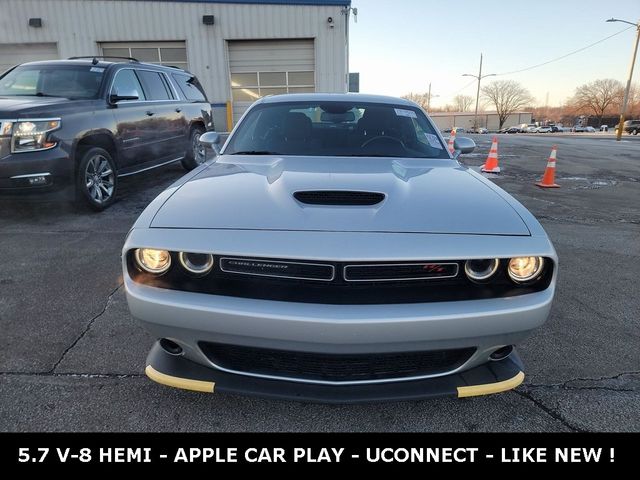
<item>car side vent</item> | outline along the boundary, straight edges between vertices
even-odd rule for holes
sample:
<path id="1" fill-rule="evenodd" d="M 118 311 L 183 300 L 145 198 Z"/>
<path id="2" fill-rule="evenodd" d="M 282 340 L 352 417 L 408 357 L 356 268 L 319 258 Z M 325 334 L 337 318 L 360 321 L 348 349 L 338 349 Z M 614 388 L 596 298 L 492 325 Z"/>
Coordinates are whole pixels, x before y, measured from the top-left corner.
<path id="1" fill-rule="evenodd" d="M 300 202 L 305 204 L 316 205 L 354 206 L 368 206 L 378 204 L 384 200 L 386 194 L 375 192 L 351 191 L 331 191 L 319 190 L 317 191 L 299 191 L 294 193 L 294 197 Z"/>

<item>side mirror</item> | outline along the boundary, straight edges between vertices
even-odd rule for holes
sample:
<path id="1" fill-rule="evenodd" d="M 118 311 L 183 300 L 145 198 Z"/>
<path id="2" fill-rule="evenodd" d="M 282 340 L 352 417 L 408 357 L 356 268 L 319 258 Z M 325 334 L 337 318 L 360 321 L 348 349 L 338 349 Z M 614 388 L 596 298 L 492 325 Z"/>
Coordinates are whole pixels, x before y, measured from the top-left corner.
<path id="1" fill-rule="evenodd" d="M 219 155 L 221 146 L 221 139 L 220 135 L 216 132 L 207 132 L 199 136 L 198 142 L 200 146 L 206 153 L 206 149 L 212 149 L 216 155 Z"/>
<path id="2" fill-rule="evenodd" d="M 454 150 L 461 152 L 458 154 L 465 154 L 472 153 L 475 149 L 476 145 L 474 141 L 470 138 L 466 137 L 457 137 L 454 141 Z"/>
<path id="3" fill-rule="evenodd" d="M 116 91 L 109 96 L 109 101 L 111 104 L 115 104 L 121 101 L 126 101 L 139 100 L 138 92 L 131 90 L 133 91 L 119 93 L 121 92 Z"/>

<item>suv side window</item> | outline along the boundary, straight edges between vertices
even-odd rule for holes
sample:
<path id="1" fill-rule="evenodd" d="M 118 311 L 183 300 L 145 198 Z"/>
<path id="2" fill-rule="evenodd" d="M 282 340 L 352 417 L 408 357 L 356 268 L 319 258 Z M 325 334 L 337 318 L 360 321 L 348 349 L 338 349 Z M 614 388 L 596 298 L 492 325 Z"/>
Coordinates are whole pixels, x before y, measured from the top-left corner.
<path id="1" fill-rule="evenodd" d="M 139 101 L 147 100 L 143 89 L 133 69 L 124 69 L 117 72 L 112 88 L 111 94 L 128 95 L 138 96 Z"/>
<path id="2" fill-rule="evenodd" d="M 171 75 L 186 99 L 195 102 L 207 102 L 206 97 L 202 88 L 196 77 L 191 75 L 179 74 L 175 73 Z"/>
<path id="3" fill-rule="evenodd" d="M 157 72 L 145 70 L 138 70 L 137 73 L 141 80 L 147 95 L 147 100 L 169 100 L 173 99 L 173 95 L 169 91 L 165 81 L 162 77 L 162 74 Z"/>

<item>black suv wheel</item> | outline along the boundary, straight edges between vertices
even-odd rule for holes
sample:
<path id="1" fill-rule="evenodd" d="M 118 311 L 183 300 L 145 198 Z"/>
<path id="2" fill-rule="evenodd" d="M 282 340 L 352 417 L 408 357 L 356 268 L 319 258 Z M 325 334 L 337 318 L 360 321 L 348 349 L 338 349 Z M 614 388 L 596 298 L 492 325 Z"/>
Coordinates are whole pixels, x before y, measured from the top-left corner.
<path id="1" fill-rule="evenodd" d="M 182 162 L 183 167 L 187 170 L 191 170 L 197 167 L 204 162 L 206 158 L 204 149 L 200 147 L 198 141 L 200 137 L 205 131 L 205 129 L 199 126 L 191 128 L 189 139 L 189 147 Z"/>
<path id="2" fill-rule="evenodd" d="M 84 152 L 79 162 L 76 181 L 77 190 L 82 200 L 91 208 L 98 211 L 104 210 L 114 202 L 117 190 L 117 178 L 115 162 L 109 152 L 103 148 L 93 147 Z"/>

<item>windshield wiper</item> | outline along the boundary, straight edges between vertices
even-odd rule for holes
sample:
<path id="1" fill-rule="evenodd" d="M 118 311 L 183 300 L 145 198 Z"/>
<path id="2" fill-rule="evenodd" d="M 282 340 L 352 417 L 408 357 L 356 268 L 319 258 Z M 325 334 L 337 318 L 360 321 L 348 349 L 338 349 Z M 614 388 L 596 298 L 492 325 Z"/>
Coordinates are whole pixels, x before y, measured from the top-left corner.
<path id="1" fill-rule="evenodd" d="M 56 95 L 54 95 L 46 94 L 42 92 L 35 92 L 37 93 L 25 94 L 17 94 L 17 96 L 28 96 L 47 97 L 60 97 Z"/>
<path id="2" fill-rule="evenodd" d="M 275 152 L 264 150 L 250 150 L 246 151 L 240 151 L 228 154 L 231 155 L 281 155 L 277 152 Z"/>

